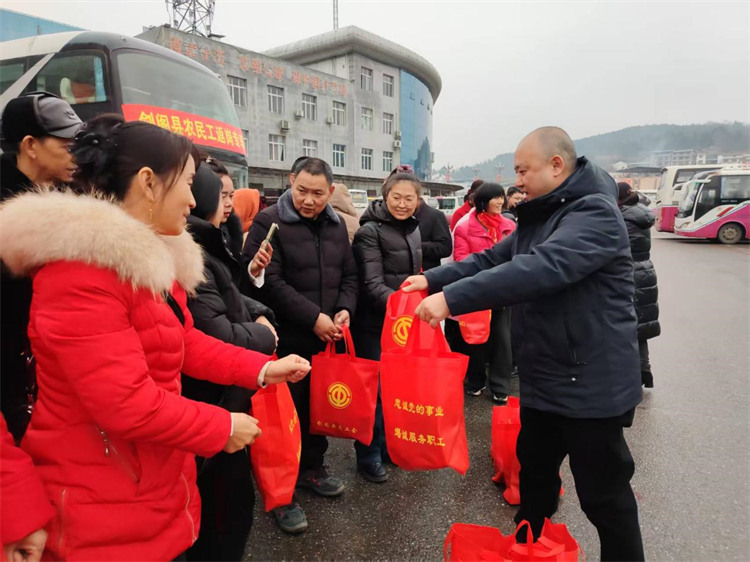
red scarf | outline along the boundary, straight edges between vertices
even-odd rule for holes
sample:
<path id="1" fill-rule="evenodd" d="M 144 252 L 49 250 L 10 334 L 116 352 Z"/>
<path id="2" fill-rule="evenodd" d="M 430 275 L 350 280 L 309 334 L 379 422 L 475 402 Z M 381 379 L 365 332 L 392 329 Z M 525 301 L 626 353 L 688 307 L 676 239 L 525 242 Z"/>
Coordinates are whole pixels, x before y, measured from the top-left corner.
<path id="1" fill-rule="evenodd" d="M 493 215 L 485 212 L 477 213 L 477 219 L 483 227 L 487 230 L 490 237 L 495 244 L 501 240 L 503 218 L 501 214 Z"/>

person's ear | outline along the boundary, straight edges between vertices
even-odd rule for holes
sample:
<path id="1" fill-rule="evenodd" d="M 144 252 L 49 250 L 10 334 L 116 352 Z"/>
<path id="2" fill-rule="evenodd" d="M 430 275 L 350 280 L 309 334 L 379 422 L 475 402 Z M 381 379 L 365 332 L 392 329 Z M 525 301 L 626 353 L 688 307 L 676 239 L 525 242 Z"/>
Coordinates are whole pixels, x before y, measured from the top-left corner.
<path id="1" fill-rule="evenodd" d="M 554 155 L 551 160 L 553 171 L 553 176 L 558 176 L 562 174 L 565 170 L 565 162 L 563 158 L 559 155 Z"/>
<path id="2" fill-rule="evenodd" d="M 40 141 L 36 138 L 30 135 L 27 135 L 20 141 L 18 149 L 19 154 L 25 154 L 32 159 L 37 159 L 37 148 Z"/>
<path id="3" fill-rule="evenodd" d="M 288 177 L 289 181 L 290 187 L 293 187 L 296 177 L 297 176 L 293 173 L 290 173 Z"/>
<path id="4" fill-rule="evenodd" d="M 136 175 L 136 185 L 148 202 L 152 204 L 156 201 L 157 196 L 156 189 L 156 175 L 150 167 L 142 167 Z"/>

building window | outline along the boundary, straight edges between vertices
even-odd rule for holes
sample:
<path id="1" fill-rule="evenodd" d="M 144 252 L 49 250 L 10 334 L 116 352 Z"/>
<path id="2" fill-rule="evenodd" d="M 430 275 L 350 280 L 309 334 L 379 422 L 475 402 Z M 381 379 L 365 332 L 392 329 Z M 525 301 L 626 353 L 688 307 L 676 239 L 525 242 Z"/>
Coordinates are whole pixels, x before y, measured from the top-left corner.
<path id="1" fill-rule="evenodd" d="M 365 67 L 361 67 L 361 89 L 368 91 L 372 91 L 373 87 L 373 70 L 369 68 Z"/>
<path id="2" fill-rule="evenodd" d="M 316 96 L 311 95 L 307 94 L 302 94 L 302 106 L 304 118 L 310 120 L 315 121 L 317 117 L 317 100 Z"/>
<path id="3" fill-rule="evenodd" d="M 242 129 L 241 132 L 242 132 L 242 136 L 245 149 L 245 152 L 246 156 L 249 156 L 249 131 L 247 130 Z"/>
<path id="4" fill-rule="evenodd" d="M 363 147 L 361 157 L 361 164 L 362 170 L 372 170 L 373 156 L 373 150 L 364 148 Z"/>
<path id="5" fill-rule="evenodd" d="M 345 145 L 337 144 L 333 144 L 333 167 L 341 168 L 345 167 Z"/>
<path id="6" fill-rule="evenodd" d="M 303 155 L 309 157 L 317 157 L 317 152 L 318 142 L 314 140 L 303 139 Z"/>
<path id="7" fill-rule="evenodd" d="M 394 77 L 386 74 L 383 74 L 383 95 L 390 97 L 394 97 Z"/>
<path id="8" fill-rule="evenodd" d="M 373 110 L 369 108 L 362 108 L 361 121 L 361 125 L 363 130 L 367 130 L 372 131 L 373 129 Z"/>
<path id="9" fill-rule="evenodd" d="M 279 114 L 283 115 L 284 111 L 284 89 L 274 86 L 267 86 L 268 92 L 268 108 L 271 113 Z"/>
<path id="10" fill-rule="evenodd" d="M 285 161 L 285 137 L 281 135 L 277 135 L 269 134 L 269 160 L 274 161 Z"/>
<path id="11" fill-rule="evenodd" d="M 334 124 L 344 126 L 346 126 L 346 104 L 342 102 L 333 101 L 333 116 Z"/>
<path id="12" fill-rule="evenodd" d="M 243 107 L 246 107 L 247 91 L 247 83 L 246 79 L 228 75 L 228 82 L 227 86 L 231 97 L 235 105 Z"/>
<path id="13" fill-rule="evenodd" d="M 383 172 L 391 172 L 393 168 L 393 152 L 385 151 L 383 153 Z"/>
<path id="14" fill-rule="evenodd" d="M 394 118 L 393 114 L 387 113 L 383 113 L 383 133 L 388 135 L 393 134 L 393 122 Z"/>

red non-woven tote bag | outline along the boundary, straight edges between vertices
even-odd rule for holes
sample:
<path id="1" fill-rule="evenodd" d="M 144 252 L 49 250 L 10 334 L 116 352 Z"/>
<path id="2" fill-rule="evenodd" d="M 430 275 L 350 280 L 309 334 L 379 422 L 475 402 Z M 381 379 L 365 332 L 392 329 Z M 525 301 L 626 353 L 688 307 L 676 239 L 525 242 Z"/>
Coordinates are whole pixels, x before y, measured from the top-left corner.
<path id="1" fill-rule="evenodd" d="M 509 505 L 520 505 L 520 489 L 519 485 L 520 465 L 517 455 L 517 441 L 521 426 L 520 415 L 520 405 L 518 397 L 510 396 L 506 406 L 494 406 L 491 433 L 491 454 L 495 471 L 492 481 L 506 485 L 502 496 Z M 561 485 L 560 495 L 565 494 Z"/>
<path id="2" fill-rule="evenodd" d="M 415 310 L 422 300 L 428 296 L 428 291 L 407 293 L 402 290 L 398 290 L 389 296 L 387 302 L 383 328 L 381 335 L 381 353 L 402 349 L 406 346 L 410 328 L 413 322 Z"/>
<path id="3" fill-rule="evenodd" d="M 254 477 L 265 506 L 266 511 L 291 503 L 298 476 L 301 453 L 301 434 L 298 416 L 287 383 L 270 385 L 257 391 L 252 398 L 252 415 L 258 419 L 263 434 L 258 437 L 250 448 L 251 463 Z"/>
<path id="4" fill-rule="evenodd" d="M 407 470 L 426 470 L 450 467 L 463 475 L 469 467 L 468 449 L 463 406 L 463 381 L 469 357 L 450 351 L 440 328 L 433 329 L 426 323 L 416 319 L 411 327 L 407 344 L 403 350 L 381 353 L 381 392 L 387 445 L 390 457 L 400 467 Z M 422 346 L 425 341 L 430 341 L 429 346 Z"/>
<path id="5" fill-rule="evenodd" d="M 579 545 L 571 535 L 564 524 L 553 524 L 549 519 L 545 519 L 542 531 L 537 541 L 533 541 L 529 524 L 525 521 L 521 522 L 514 533 L 504 536 L 497 528 L 459 523 L 452 525 L 444 541 L 443 554 L 445 562 L 493 561 L 498 562 L 530 562 L 534 561 L 553 562 L 576 562 L 584 558 Z M 516 533 L 524 527 L 527 528 L 527 542 L 523 544 L 517 542 Z"/>
<path id="6" fill-rule="evenodd" d="M 505 490 L 502 495 L 509 505 L 520 505 L 519 476 L 520 466 L 516 452 L 516 445 L 521 425 L 519 399 L 511 395 L 506 406 L 494 406 L 491 433 L 491 452 L 495 473 L 492 479 L 496 482 L 505 484 Z"/>
<path id="7" fill-rule="evenodd" d="M 461 335 L 465 342 L 473 345 L 486 343 L 489 338 L 491 326 L 491 322 L 492 310 L 484 310 L 460 315 L 454 318 L 458 321 Z"/>
<path id="8" fill-rule="evenodd" d="M 343 332 L 347 352 L 343 354 L 336 354 L 335 343 L 329 343 L 325 351 L 313 356 L 310 375 L 310 429 L 311 433 L 358 440 L 367 446 L 372 441 L 378 390 L 379 365 L 377 361 L 357 358 L 349 329 L 344 327 Z"/>

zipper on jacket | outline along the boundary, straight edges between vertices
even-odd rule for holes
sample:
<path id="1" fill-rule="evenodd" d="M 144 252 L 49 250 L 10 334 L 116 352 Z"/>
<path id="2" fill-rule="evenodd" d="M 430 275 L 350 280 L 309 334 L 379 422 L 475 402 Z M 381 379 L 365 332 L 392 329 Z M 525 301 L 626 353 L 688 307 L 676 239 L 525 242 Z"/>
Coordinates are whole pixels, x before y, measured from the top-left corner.
<path id="1" fill-rule="evenodd" d="M 65 511 L 64 509 L 65 505 L 65 501 L 67 493 L 67 489 L 63 489 L 61 493 L 60 506 L 60 532 L 58 540 L 57 550 L 57 554 L 63 559 L 65 558 L 63 550 L 64 539 L 65 523 Z"/>
<path id="2" fill-rule="evenodd" d="M 574 364 L 578 366 L 586 365 L 588 363 L 578 360 L 577 354 L 575 346 L 572 341 L 572 338 L 570 334 L 569 324 L 568 323 L 567 318 L 564 318 L 564 329 L 567 343 L 571 358 Z"/>
<path id="3" fill-rule="evenodd" d="M 106 433 L 103 429 L 99 428 L 98 429 L 105 445 L 105 456 L 111 457 L 109 456 L 115 457 L 117 461 L 126 471 L 133 480 L 138 484 L 139 479 L 132 467 L 119 453 L 112 443 L 110 442 Z M 109 454 L 111 449 L 112 455 Z"/>
<path id="4" fill-rule="evenodd" d="M 186 489 L 187 497 L 185 507 L 185 511 L 188 519 L 190 523 L 191 528 L 192 544 L 198 539 L 195 533 L 195 524 L 192 516 L 189 511 L 190 496 L 190 492 L 188 483 L 183 473 L 181 473 L 181 477 L 185 485 Z"/>

